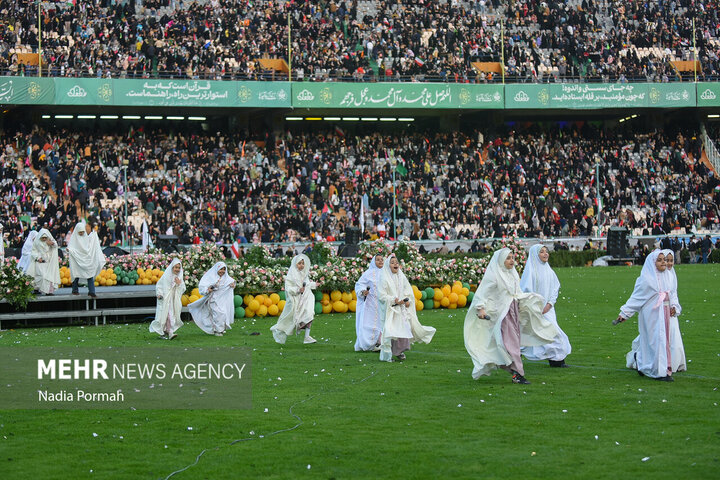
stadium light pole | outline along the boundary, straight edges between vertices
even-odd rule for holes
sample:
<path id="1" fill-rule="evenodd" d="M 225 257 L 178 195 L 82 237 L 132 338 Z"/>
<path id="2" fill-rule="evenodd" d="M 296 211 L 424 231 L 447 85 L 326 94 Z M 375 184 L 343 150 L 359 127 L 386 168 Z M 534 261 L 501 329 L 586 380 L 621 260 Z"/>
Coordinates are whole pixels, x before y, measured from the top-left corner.
<path id="1" fill-rule="evenodd" d="M 693 33 L 693 61 L 694 67 L 693 65 L 694 75 L 694 82 L 697 83 L 697 54 L 696 39 L 695 16 L 695 11 L 693 11 L 692 25 Z"/>
<path id="2" fill-rule="evenodd" d="M 291 25 L 290 6 L 290 2 L 286 2 L 286 10 L 288 18 L 288 81 L 291 82 L 292 80 L 292 55 L 291 32 Z"/>
<path id="3" fill-rule="evenodd" d="M 600 164 L 599 157 L 596 157 L 596 174 L 595 172 L 596 184 L 597 211 L 598 231 L 600 230 L 601 226 L 600 224 L 601 220 L 600 216 L 602 208 L 601 207 L 601 199 L 599 181 L 600 183 L 600 178 L 599 174 Z"/>
<path id="4" fill-rule="evenodd" d="M 501 66 L 502 84 L 505 84 L 505 74 L 504 67 L 505 63 L 504 42 L 504 24 L 502 16 L 501 16 L 500 20 L 501 26 Z"/>
<path id="5" fill-rule="evenodd" d="M 391 164 L 392 166 L 392 172 L 393 194 L 393 237 L 396 242 L 397 240 L 396 214 L 397 199 L 396 182 L 396 171 L 397 161 L 393 155 Z"/>
<path id="6" fill-rule="evenodd" d="M 126 163 L 123 167 L 124 175 L 124 218 L 125 240 L 125 246 L 129 245 L 128 230 L 128 221 L 127 198 L 127 172 L 128 166 Z M 124 164 L 127 160 L 123 160 Z"/>
<path id="7" fill-rule="evenodd" d="M 42 77 L 42 62 L 41 43 L 42 39 L 41 20 L 41 8 L 42 4 L 41 0 L 38 0 L 38 77 Z"/>

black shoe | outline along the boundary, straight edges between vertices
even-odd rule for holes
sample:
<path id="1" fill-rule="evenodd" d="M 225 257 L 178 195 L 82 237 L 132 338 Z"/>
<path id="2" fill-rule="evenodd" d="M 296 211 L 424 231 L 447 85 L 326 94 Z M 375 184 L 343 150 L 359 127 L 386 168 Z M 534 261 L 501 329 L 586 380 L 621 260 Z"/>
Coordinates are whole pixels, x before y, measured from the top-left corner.
<path id="1" fill-rule="evenodd" d="M 88 297 L 95 298 L 98 296 L 94 293 L 88 295 L 90 296 Z"/>
<path id="2" fill-rule="evenodd" d="M 638 375 L 642 377 L 646 376 L 644 374 L 644 373 L 639 370 L 637 370 Z"/>
<path id="3" fill-rule="evenodd" d="M 530 384 L 530 382 L 521 375 L 519 373 L 515 372 L 512 376 L 512 382 L 516 384 Z"/>
<path id="4" fill-rule="evenodd" d="M 407 358 L 406 357 L 404 353 L 400 353 L 402 354 L 397 355 L 397 359 L 402 362 L 403 361 Z"/>
<path id="5" fill-rule="evenodd" d="M 674 382 L 674 378 L 671 376 L 667 376 L 663 377 L 660 377 L 654 378 L 655 380 L 667 382 Z"/>
<path id="6" fill-rule="evenodd" d="M 549 366 L 555 368 L 567 368 L 570 366 L 566 364 L 564 359 L 559 361 L 549 360 Z"/>
<path id="7" fill-rule="evenodd" d="M 72 295 L 78 296 L 79 294 L 79 292 L 72 292 Z"/>

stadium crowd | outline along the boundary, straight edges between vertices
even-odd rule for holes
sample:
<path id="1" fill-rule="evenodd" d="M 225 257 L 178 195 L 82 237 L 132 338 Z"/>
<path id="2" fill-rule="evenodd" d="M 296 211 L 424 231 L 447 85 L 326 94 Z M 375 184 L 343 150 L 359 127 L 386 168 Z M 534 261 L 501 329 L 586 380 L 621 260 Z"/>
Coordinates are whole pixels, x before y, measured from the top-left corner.
<path id="1" fill-rule="evenodd" d="M 503 40 L 506 81 L 539 82 L 582 78 L 586 81 L 671 81 L 694 77 L 695 70 L 680 72 L 670 62 L 676 60 L 691 61 L 693 44 L 697 45 L 701 79 L 716 79 L 720 73 L 720 23 L 717 0 L 664 0 L 653 2 L 634 0 L 492 0 L 442 1 L 438 0 L 340 1 L 197 0 L 121 1 L 96 0 L 87 2 L 42 2 L 42 63 L 45 76 L 143 78 L 160 76 L 178 78 L 276 80 L 287 74 L 260 63 L 260 58 L 288 59 L 288 32 L 292 38 L 291 64 L 293 79 L 323 81 L 330 79 L 353 80 L 484 82 L 499 82 L 501 75 L 492 69 L 474 69 L 474 62 L 502 62 Z M 37 64 L 27 63 L 27 53 L 38 53 L 38 2 L 0 0 L 0 71 L 10 75 L 37 75 Z"/>
<path id="2" fill-rule="evenodd" d="M 141 128 L 122 134 L 33 129 L 3 134 L 0 157 L 2 221 L 11 246 L 21 246 L 28 224 L 47 227 L 61 243 L 79 217 L 89 215 L 97 221 L 102 245 L 112 245 L 124 238 L 125 165 L 131 223 L 127 230 L 136 245 L 140 242 L 139 226 L 146 218 L 152 238 L 169 232 L 179 236 L 181 242 L 274 242 L 312 239 L 342 240 L 346 226 L 359 225 L 362 205 L 365 234 L 393 237 L 393 169 L 397 186 L 397 233 L 409 239 L 444 239 L 500 237 L 506 235 L 557 237 L 599 234 L 608 225 L 622 225 L 652 235 L 719 227 L 720 182 L 699 159 L 700 143 L 691 131 L 635 131 L 630 129 L 607 132 L 582 122 L 549 128 L 509 126 L 497 133 L 470 132 L 439 133 L 397 132 L 392 134 L 288 131 L 279 136 L 250 142 L 245 134 L 197 134 Z M 600 196 L 597 195 L 596 163 L 599 167 Z"/>

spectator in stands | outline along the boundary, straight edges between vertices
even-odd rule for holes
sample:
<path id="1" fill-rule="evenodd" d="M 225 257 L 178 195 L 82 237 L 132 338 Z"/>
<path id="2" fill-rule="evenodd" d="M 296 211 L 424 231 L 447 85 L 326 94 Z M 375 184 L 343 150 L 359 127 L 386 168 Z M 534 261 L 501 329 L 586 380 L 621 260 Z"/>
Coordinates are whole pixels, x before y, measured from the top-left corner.
<path id="1" fill-rule="evenodd" d="M 707 265 L 713 245 L 710 235 L 706 235 L 704 239 L 701 242 L 700 249 L 701 247 L 702 263 Z"/>

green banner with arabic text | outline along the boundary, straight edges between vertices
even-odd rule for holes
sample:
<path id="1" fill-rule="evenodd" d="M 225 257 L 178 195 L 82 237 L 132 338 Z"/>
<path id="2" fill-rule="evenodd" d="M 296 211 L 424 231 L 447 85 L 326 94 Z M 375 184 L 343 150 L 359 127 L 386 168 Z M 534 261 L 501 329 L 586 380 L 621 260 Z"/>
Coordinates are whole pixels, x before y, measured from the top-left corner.
<path id="1" fill-rule="evenodd" d="M 505 86 L 505 107 L 509 109 L 597 109 L 620 108 L 641 108 L 654 107 L 663 108 L 696 106 L 696 91 L 694 85 L 689 83 L 656 84 L 636 83 L 606 84 L 579 84 L 570 83 L 566 84 L 511 84 Z"/>
<path id="2" fill-rule="evenodd" d="M 55 96 L 55 84 L 54 79 L 30 77 L 0 77 L 0 104 L 29 104 L 50 105 L 54 104 Z"/>
<path id="3" fill-rule="evenodd" d="M 323 83 L 296 82 L 292 84 L 292 103 L 294 108 L 383 109 L 503 109 L 503 85 L 446 84 L 424 83 Z"/>
<path id="4" fill-rule="evenodd" d="M 506 84 L 384 83 L 302 82 L 216 81 L 171 79 L 44 78 L 33 77 L 0 77 L 0 104 L 178 107 L 261 108 L 288 108 L 358 110 L 404 109 L 409 110 L 430 109 L 443 110 L 520 109 L 531 110 L 560 109 L 581 110 L 621 108 L 684 108 L 700 106 L 720 106 L 720 83 L 622 83 Z"/>

